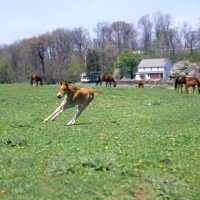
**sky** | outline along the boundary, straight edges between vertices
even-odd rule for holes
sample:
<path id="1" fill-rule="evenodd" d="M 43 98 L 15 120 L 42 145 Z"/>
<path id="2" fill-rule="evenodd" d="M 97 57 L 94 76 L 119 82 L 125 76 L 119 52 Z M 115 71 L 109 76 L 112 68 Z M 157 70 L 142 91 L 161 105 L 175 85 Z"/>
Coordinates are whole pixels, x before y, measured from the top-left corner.
<path id="1" fill-rule="evenodd" d="M 153 13 L 160 12 L 163 14 L 170 14 L 172 17 L 174 22 L 174 26 L 177 26 L 184 22 L 191 24 L 194 29 L 198 27 L 197 25 L 200 18 L 200 0 L 130 0 L 0 0 L 0 44 L 11 44 L 18 41 L 40 35 L 54 30 L 58 28 L 70 29 L 71 30 L 81 27 L 88 30 L 92 36 L 93 30 L 98 23 L 105 22 L 112 23 L 118 21 L 124 21 L 127 23 L 133 23 L 137 26 L 138 21 L 143 15 L 149 14 L 151 20 L 153 16 Z"/>

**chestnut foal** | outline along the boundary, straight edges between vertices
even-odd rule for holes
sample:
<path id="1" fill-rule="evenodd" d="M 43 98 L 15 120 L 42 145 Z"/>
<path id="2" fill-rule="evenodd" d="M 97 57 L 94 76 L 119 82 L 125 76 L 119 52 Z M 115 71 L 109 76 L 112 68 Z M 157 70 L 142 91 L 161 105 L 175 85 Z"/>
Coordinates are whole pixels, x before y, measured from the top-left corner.
<path id="1" fill-rule="evenodd" d="M 50 118 L 52 122 L 61 112 L 62 112 L 66 109 L 73 107 L 77 105 L 78 107 L 77 112 L 75 116 L 67 125 L 70 125 L 75 124 L 76 120 L 81 114 L 82 112 L 89 104 L 94 98 L 94 94 L 102 94 L 102 91 L 98 90 L 92 90 L 92 89 L 88 87 L 82 88 L 78 88 L 71 84 L 70 84 L 66 81 L 64 82 L 60 82 L 61 86 L 57 96 L 59 99 L 63 97 L 65 94 L 65 97 L 61 104 L 49 117 L 44 120 L 44 122 L 47 122 Z"/>

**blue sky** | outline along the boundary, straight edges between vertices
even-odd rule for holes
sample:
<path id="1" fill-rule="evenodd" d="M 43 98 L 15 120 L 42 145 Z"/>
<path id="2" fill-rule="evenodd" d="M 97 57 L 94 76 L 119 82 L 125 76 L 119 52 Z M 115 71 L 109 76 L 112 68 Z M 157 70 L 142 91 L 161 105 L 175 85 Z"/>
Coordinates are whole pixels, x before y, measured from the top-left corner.
<path id="1" fill-rule="evenodd" d="M 136 26 L 138 21 L 143 15 L 149 14 L 152 18 L 153 13 L 160 12 L 164 14 L 170 14 L 174 20 L 174 24 L 178 25 L 184 21 L 190 23 L 196 29 L 200 16 L 200 0 L 194 0 L 138 0 L 140 1 L 132 0 L 0 0 L 0 44 L 11 44 L 18 40 L 35 36 L 48 32 L 50 32 L 58 28 L 66 28 L 71 29 L 82 27 L 89 30 L 92 36 L 93 28 L 96 28 L 97 23 L 104 22 L 108 22 L 110 23 L 118 21 L 124 21 L 128 23 L 135 23 Z"/>

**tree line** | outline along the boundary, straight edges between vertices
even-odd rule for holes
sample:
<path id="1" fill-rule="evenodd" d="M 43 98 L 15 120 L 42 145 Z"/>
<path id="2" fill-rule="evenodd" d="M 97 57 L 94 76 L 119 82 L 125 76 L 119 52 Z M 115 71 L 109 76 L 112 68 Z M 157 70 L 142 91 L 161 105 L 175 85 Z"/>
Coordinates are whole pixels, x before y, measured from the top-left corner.
<path id="1" fill-rule="evenodd" d="M 152 17 L 148 14 L 141 17 L 136 24 L 119 21 L 111 23 L 105 22 L 98 23 L 94 29 L 94 36 L 91 37 L 89 31 L 81 27 L 70 29 L 61 28 L 30 38 L 17 41 L 10 45 L 4 44 L 0 46 L 0 83 L 26 82 L 32 73 L 37 73 L 41 75 L 47 83 L 54 83 L 60 80 L 68 80 L 72 82 L 80 81 L 80 74 L 86 71 L 88 75 L 95 73 L 106 73 L 113 74 L 116 68 L 120 68 L 118 79 L 127 73 L 131 71 L 133 79 L 135 69 L 126 70 L 126 62 L 121 62 L 120 56 L 125 52 L 129 51 L 127 55 L 134 56 L 129 53 L 138 55 L 142 58 L 169 58 L 173 63 L 182 60 L 187 60 L 195 62 L 200 61 L 200 18 L 196 29 L 192 27 L 189 23 L 184 22 L 178 26 L 174 26 L 173 17 L 169 14 L 164 14 L 160 12 L 155 12 Z M 135 68 L 137 63 L 134 63 L 133 68 Z M 136 55 L 136 60 L 139 58 Z"/>

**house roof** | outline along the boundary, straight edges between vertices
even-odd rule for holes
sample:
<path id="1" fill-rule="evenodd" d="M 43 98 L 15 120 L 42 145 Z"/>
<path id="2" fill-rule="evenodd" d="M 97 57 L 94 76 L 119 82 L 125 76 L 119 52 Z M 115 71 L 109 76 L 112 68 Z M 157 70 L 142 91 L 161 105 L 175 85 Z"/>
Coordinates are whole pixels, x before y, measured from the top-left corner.
<path id="1" fill-rule="evenodd" d="M 164 58 L 162 59 L 144 59 L 139 63 L 138 68 L 151 67 L 164 67 L 166 63 L 166 62 L 169 60 Z"/>

